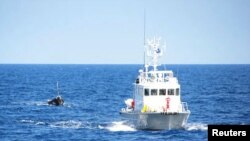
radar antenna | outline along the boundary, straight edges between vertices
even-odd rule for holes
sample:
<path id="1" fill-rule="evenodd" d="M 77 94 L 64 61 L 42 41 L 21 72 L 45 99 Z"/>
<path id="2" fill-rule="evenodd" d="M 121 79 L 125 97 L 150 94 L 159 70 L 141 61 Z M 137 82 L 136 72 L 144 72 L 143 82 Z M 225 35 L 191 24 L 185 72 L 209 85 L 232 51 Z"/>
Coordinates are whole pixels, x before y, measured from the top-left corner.
<path id="1" fill-rule="evenodd" d="M 163 52 L 165 52 L 166 43 L 162 46 L 160 46 L 161 42 L 159 41 L 161 41 L 161 37 L 153 37 L 152 39 L 148 39 L 147 41 L 147 45 L 148 43 L 146 50 L 147 56 L 148 56 L 150 61 L 149 64 L 151 66 L 153 66 L 155 72 L 157 70 L 157 66 L 159 66 L 159 59 L 163 54 Z"/>

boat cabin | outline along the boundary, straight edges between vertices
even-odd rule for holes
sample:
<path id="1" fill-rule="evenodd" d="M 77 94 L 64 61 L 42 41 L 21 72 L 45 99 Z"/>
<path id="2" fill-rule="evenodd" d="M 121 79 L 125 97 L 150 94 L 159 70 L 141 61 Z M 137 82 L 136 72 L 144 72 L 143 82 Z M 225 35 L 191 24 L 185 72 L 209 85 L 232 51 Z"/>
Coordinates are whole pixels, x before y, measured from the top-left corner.
<path id="1" fill-rule="evenodd" d="M 154 71 L 144 72 L 140 69 L 138 78 L 135 84 L 133 85 L 135 86 L 134 91 L 134 97 L 135 105 L 134 109 L 135 111 L 148 112 L 178 112 L 182 110 L 182 107 L 180 95 L 180 86 L 176 77 L 175 78 L 172 71 Z"/>

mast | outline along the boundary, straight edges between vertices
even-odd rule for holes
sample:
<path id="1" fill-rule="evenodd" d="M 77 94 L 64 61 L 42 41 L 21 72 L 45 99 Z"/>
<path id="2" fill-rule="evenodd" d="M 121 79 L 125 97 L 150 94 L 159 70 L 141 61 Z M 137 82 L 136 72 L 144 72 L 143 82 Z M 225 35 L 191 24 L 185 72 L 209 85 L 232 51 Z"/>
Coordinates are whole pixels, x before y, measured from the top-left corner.
<path id="1" fill-rule="evenodd" d="M 145 21 L 146 23 L 146 12 L 144 8 L 144 48 L 145 46 L 145 36 L 146 28 L 145 30 L 146 25 Z M 144 61 L 144 63 L 145 63 L 145 62 Z"/>
<path id="2" fill-rule="evenodd" d="M 148 63 L 146 59 L 146 38 L 145 40 L 146 36 L 145 38 L 146 34 L 146 11 L 144 8 L 144 64 L 145 70 L 146 80 L 148 76 L 147 72 L 148 74 L 148 67 L 149 67 Z"/>

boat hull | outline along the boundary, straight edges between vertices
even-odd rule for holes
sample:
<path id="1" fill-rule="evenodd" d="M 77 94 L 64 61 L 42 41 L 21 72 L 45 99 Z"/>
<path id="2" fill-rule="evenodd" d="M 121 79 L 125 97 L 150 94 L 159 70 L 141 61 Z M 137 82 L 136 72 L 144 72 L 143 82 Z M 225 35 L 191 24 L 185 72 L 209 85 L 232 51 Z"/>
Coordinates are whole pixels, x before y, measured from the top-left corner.
<path id="1" fill-rule="evenodd" d="M 185 124 L 187 123 L 187 120 L 190 114 L 190 112 L 174 113 L 161 112 L 159 113 L 149 113 L 133 112 L 121 111 L 120 113 L 124 118 L 128 119 L 133 122 L 133 123 L 137 129 L 150 130 L 164 130 L 179 129 L 183 129 Z"/>

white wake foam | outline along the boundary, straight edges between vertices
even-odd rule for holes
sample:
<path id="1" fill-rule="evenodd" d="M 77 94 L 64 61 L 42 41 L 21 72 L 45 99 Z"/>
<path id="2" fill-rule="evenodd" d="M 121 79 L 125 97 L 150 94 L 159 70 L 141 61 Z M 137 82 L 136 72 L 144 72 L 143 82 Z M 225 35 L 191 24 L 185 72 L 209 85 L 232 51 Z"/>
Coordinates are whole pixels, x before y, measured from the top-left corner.
<path id="1" fill-rule="evenodd" d="M 35 123 L 35 121 L 31 120 L 21 120 L 22 123 Z"/>
<path id="2" fill-rule="evenodd" d="M 117 122 L 113 122 L 105 127 L 99 125 L 98 127 L 101 129 L 106 129 L 113 132 L 124 131 L 136 131 L 136 129 L 131 125 L 125 123 L 125 121 L 115 121 Z"/>
<path id="3" fill-rule="evenodd" d="M 49 104 L 46 102 L 34 102 L 34 105 L 39 106 L 45 106 Z"/>
<path id="4" fill-rule="evenodd" d="M 68 120 L 70 121 L 61 121 L 55 122 L 50 124 L 50 127 L 65 128 L 75 128 L 73 129 L 83 128 L 84 127 L 82 122 L 80 121 Z"/>
<path id="5" fill-rule="evenodd" d="M 75 129 L 82 128 L 91 128 L 91 125 L 87 124 L 88 123 L 84 124 L 82 123 L 84 122 L 72 120 L 64 121 L 49 122 L 45 123 L 47 122 L 40 121 L 28 120 L 25 119 L 20 121 L 22 123 L 37 125 L 48 125 L 49 127 L 56 128 L 71 128 Z"/>
<path id="6" fill-rule="evenodd" d="M 27 120 L 21 120 L 22 123 L 28 123 L 38 125 L 45 125 L 47 123 L 39 121 Z"/>
<path id="7" fill-rule="evenodd" d="M 54 105 L 49 105 L 47 101 L 45 100 L 43 101 L 28 101 L 22 102 L 20 103 L 24 105 L 35 106 L 52 106 Z M 72 108 L 73 104 L 68 103 L 64 103 L 63 106 L 68 108 Z M 13 103 L 16 104 L 18 103 Z"/>
<path id="8" fill-rule="evenodd" d="M 45 106 L 49 104 L 45 101 L 23 101 L 25 102 L 21 102 L 21 104 L 28 105 L 42 106 Z"/>
<path id="9" fill-rule="evenodd" d="M 208 129 L 207 124 L 199 123 L 188 123 L 187 125 L 186 123 L 185 129 L 189 131 L 199 130 L 204 131 L 206 131 Z"/>

